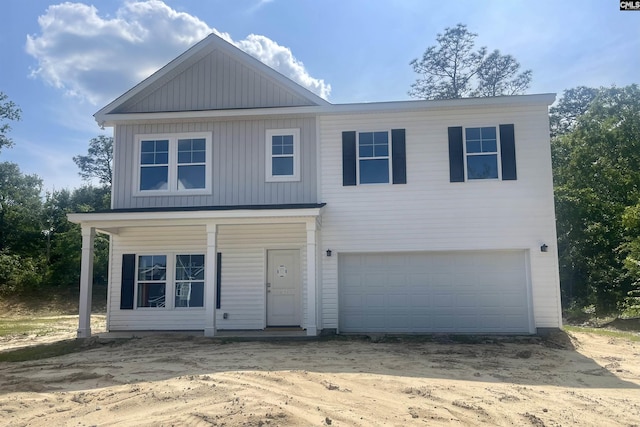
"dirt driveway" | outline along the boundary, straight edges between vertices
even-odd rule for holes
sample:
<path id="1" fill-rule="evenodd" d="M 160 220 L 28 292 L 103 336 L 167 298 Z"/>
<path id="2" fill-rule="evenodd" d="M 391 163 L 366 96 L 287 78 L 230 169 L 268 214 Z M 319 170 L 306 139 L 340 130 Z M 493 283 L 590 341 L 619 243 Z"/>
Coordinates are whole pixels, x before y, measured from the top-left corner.
<path id="1" fill-rule="evenodd" d="M 489 339 L 473 343 L 452 342 L 446 338 L 428 342 L 411 339 L 377 342 L 361 339 L 302 342 L 223 342 L 194 337 L 158 336 L 121 341 L 106 341 L 89 350 L 39 361 L 0 363 L 0 425 L 21 426 L 87 426 L 91 425 L 182 426 L 274 426 L 279 425 L 388 426 L 427 425 L 640 426 L 640 342 L 583 333 L 575 333 L 546 340 L 535 338 L 516 340 Z"/>

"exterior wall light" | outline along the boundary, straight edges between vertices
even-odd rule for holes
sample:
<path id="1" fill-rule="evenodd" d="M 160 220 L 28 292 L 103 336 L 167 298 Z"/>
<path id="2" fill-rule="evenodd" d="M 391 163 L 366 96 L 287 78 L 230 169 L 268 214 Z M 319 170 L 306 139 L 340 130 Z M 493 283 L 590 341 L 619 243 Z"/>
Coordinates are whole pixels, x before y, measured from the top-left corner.
<path id="1" fill-rule="evenodd" d="M 327 257 L 331 257 L 332 255 L 332 251 L 329 249 L 326 250 L 326 255 Z"/>
<path id="2" fill-rule="evenodd" d="M 540 248 L 541 252 L 548 252 L 548 245 L 544 244 L 542 244 L 542 246 Z"/>

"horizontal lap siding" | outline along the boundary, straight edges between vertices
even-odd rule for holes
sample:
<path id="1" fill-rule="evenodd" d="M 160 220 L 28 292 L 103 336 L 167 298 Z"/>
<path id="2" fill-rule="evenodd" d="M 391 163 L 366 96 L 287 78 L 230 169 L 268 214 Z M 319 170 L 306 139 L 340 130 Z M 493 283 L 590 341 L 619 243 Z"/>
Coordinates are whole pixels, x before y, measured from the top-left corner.
<path id="1" fill-rule="evenodd" d="M 558 308 L 558 282 L 555 227 L 547 109 L 539 106 L 535 107 L 465 109 L 393 114 L 347 115 L 322 117 L 319 121 L 322 166 L 321 199 L 328 204 L 323 211 L 323 246 L 338 252 L 371 252 L 530 249 L 531 255 L 531 271 L 536 327 L 558 327 L 560 323 Z M 517 169 L 518 180 L 512 181 L 484 181 L 449 183 L 448 126 L 493 126 L 510 123 L 515 125 Z M 399 128 L 406 129 L 407 185 L 383 184 L 342 187 L 341 135 L 343 131 L 389 130 Z M 337 327 L 337 257 L 323 257 L 323 327 Z M 543 242 L 550 246 L 548 253 L 540 253 L 539 247 Z"/>
<path id="2" fill-rule="evenodd" d="M 196 206 L 220 206 L 309 203 L 317 203 L 316 130 L 315 118 L 297 118 L 293 119 L 248 120 L 200 122 L 173 124 L 120 125 L 116 127 L 115 136 L 114 182 L 112 195 L 114 208 L 138 208 Z M 190 132 L 212 132 L 212 139 L 212 170 L 211 195 L 198 195 L 142 196 L 134 195 L 137 170 L 135 136 L 141 134 L 189 133 Z M 265 130 L 286 128 L 300 128 L 301 172 L 300 181 L 288 182 L 265 182 Z"/>
<path id="3" fill-rule="evenodd" d="M 113 257 L 111 267 L 110 308 L 108 329 L 113 331 L 118 330 L 185 330 L 202 329 L 205 321 L 205 309 L 174 310 L 164 309 L 146 309 L 120 310 L 120 291 L 122 260 L 122 254 L 163 254 L 168 252 L 201 253 L 206 253 L 206 236 L 205 227 L 189 226 L 191 227 L 143 227 L 132 229 L 122 229 L 119 234 L 112 237 L 112 247 Z"/>
<path id="4" fill-rule="evenodd" d="M 260 329 L 265 327 L 266 315 L 265 293 L 266 287 L 266 255 L 268 249 L 300 249 L 302 289 L 306 289 L 306 277 L 303 273 L 306 269 L 306 227 L 302 224 L 271 224 L 267 225 L 231 226 L 220 226 L 218 234 L 218 251 L 222 253 L 222 283 L 221 308 L 217 312 L 216 328 L 221 329 Z M 223 313 L 228 313 L 228 319 L 223 319 Z M 303 302 L 307 294 L 303 291 Z"/>
<path id="5" fill-rule="evenodd" d="M 221 308 L 217 310 L 217 329 L 262 329 L 265 325 L 265 303 L 266 251 L 271 248 L 284 249 L 300 249 L 303 308 L 304 313 L 306 297 L 306 230 L 304 224 L 270 224 L 238 226 L 222 225 L 218 227 L 217 240 L 217 251 L 222 253 L 222 277 Z M 113 237 L 113 257 L 111 265 L 110 310 L 108 326 L 110 330 L 181 330 L 204 329 L 205 319 L 205 309 L 146 309 L 120 310 L 120 291 L 122 254 L 164 254 L 168 252 L 206 253 L 206 231 L 204 226 L 187 226 L 183 227 L 140 227 L 123 229 Z M 223 319 L 223 313 L 228 313 L 228 319 Z M 205 293 L 214 288 L 208 287 Z"/>

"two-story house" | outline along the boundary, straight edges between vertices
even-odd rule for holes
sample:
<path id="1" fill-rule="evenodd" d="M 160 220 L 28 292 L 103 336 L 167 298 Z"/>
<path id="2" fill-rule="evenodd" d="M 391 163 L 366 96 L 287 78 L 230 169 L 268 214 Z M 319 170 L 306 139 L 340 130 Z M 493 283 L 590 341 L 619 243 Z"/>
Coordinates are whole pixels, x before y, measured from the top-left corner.
<path id="1" fill-rule="evenodd" d="M 100 126 L 114 127 L 114 169 L 111 211 L 68 215 L 83 228 L 79 337 L 89 337 L 93 241 L 96 231 L 110 235 L 107 329 L 111 331 L 158 330 L 201 330 L 210 337 L 218 330 L 260 330 L 272 327 L 298 327 L 309 335 L 325 332 L 352 333 L 384 332 L 525 333 L 561 326 L 560 299 L 547 107 L 556 99 L 553 94 L 433 101 L 411 101 L 333 105 L 322 99 L 212 34 L 94 115 Z"/>

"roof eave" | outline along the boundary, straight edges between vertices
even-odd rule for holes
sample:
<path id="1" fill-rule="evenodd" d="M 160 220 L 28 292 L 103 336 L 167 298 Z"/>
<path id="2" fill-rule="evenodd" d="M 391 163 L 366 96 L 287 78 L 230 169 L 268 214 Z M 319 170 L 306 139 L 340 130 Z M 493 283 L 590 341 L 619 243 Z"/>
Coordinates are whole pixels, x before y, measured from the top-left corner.
<path id="1" fill-rule="evenodd" d="M 341 104 L 331 104 L 312 106 L 282 107 L 245 109 L 212 110 L 142 113 L 104 114 L 101 125 L 108 126 L 131 122 L 151 122 L 171 120 L 181 121 L 226 118 L 276 116 L 308 115 L 357 114 L 414 111 L 484 107 L 503 107 L 537 105 L 550 106 L 555 100 L 557 94 L 551 93 L 544 94 L 520 95 L 478 98 L 466 98 L 446 100 L 417 100 L 365 103 Z"/>

